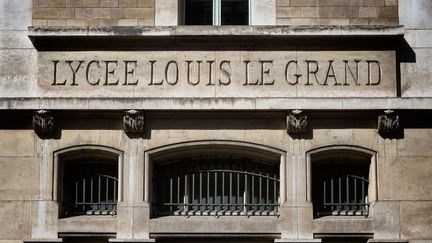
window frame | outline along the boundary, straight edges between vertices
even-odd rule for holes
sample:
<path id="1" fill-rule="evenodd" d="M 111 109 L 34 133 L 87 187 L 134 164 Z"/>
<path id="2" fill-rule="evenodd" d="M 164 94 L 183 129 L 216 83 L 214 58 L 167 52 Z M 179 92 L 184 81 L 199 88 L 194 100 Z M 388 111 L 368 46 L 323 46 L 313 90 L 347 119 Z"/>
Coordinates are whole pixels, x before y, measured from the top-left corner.
<path id="1" fill-rule="evenodd" d="M 115 159 L 116 158 L 118 178 L 117 189 L 117 205 L 123 201 L 123 152 L 117 149 L 104 146 L 96 145 L 81 145 L 58 150 L 54 152 L 54 161 L 53 188 L 52 195 L 53 201 L 57 203 L 59 207 L 58 214 L 58 218 L 64 218 L 62 207 L 63 199 L 62 193 L 63 188 L 62 179 L 64 176 L 64 164 L 66 163 L 75 161 L 80 158 L 102 159 L 103 160 L 108 157 L 111 159 Z"/>
<path id="2" fill-rule="evenodd" d="M 279 197 L 278 202 L 280 207 L 286 203 L 286 189 L 285 185 L 286 171 L 286 151 L 281 149 L 263 145 L 241 141 L 225 140 L 200 140 L 198 141 L 191 141 L 164 145 L 144 151 L 144 194 L 143 196 L 145 204 L 151 207 L 151 203 L 153 196 L 153 188 L 152 184 L 153 176 L 153 165 L 155 161 L 159 161 L 167 155 L 171 157 L 170 153 L 185 153 L 190 154 L 191 151 L 198 151 L 202 152 L 219 150 L 231 152 L 237 151 L 243 153 L 255 154 L 259 156 L 268 156 L 277 158 L 279 161 Z"/>
<path id="3" fill-rule="evenodd" d="M 221 22 L 222 18 L 222 14 L 221 10 L 222 0 L 212 0 L 212 10 L 213 8 L 212 15 L 212 25 L 202 25 L 205 26 L 222 26 Z M 181 25 L 186 26 L 188 26 L 184 23 L 186 22 L 186 6 L 185 1 L 187 0 L 181 0 L 180 3 L 180 13 L 179 13 L 181 22 L 180 20 Z M 248 2 L 248 23 L 243 26 L 248 26 L 252 25 L 253 13 L 253 1 L 255 0 L 247 0 Z"/>
<path id="4" fill-rule="evenodd" d="M 318 156 L 324 154 L 336 153 L 341 152 L 345 154 L 350 153 L 359 155 L 363 156 L 367 156 L 370 158 L 369 171 L 369 185 L 368 192 L 367 196 L 369 205 L 373 202 L 378 201 L 377 186 L 378 185 L 377 178 L 377 154 L 375 151 L 361 147 L 356 146 L 342 145 L 337 145 L 335 146 L 328 146 L 315 149 L 307 152 L 306 155 L 306 165 L 307 169 L 306 176 L 307 177 L 306 184 L 306 202 L 313 204 L 312 197 L 313 193 L 312 174 L 313 165 L 314 161 L 313 157 Z M 372 214 L 372 207 L 369 207 L 369 212 L 367 216 L 369 218 Z M 339 216 L 327 216 L 330 217 L 341 217 Z M 355 216 L 347 216 L 350 217 L 357 217 Z"/>
<path id="5" fill-rule="evenodd" d="M 153 194 L 152 204 L 161 210 L 152 210 L 154 216 L 167 216 L 171 215 L 180 216 L 228 216 L 279 216 L 280 198 L 279 162 L 277 158 L 265 161 L 247 155 L 217 152 L 219 153 L 198 153 L 192 156 L 179 157 L 174 153 L 172 159 L 154 161 L 152 182 L 153 190 L 159 192 Z"/>

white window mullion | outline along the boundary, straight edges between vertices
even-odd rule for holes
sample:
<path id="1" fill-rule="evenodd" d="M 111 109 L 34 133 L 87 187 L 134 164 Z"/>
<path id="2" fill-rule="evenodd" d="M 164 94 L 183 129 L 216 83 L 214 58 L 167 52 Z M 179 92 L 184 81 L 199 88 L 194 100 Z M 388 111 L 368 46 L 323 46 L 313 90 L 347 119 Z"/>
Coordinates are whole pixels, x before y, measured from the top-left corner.
<path id="1" fill-rule="evenodd" d="M 220 24 L 221 26 L 221 0 L 213 0 L 213 25 L 219 26 Z"/>

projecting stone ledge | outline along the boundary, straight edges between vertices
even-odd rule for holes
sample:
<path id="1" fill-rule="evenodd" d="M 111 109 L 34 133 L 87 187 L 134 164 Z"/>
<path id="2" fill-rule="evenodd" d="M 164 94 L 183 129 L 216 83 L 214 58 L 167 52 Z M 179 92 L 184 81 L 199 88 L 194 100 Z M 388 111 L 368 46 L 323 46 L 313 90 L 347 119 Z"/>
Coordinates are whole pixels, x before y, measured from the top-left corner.
<path id="1" fill-rule="evenodd" d="M 54 36 L 141 36 L 145 37 L 158 36 L 270 36 L 342 36 L 365 36 L 395 36 L 404 34 L 404 26 L 341 26 L 337 25 L 331 26 L 163 26 L 156 26 L 152 27 L 146 26 L 130 26 L 94 27 L 47 27 L 29 26 L 29 37 Z"/>
<path id="2" fill-rule="evenodd" d="M 169 49 L 180 46 L 185 46 L 189 49 L 208 47 L 215 49 L 223 47 L 228 47 L 232 49 L 249 48 L 257 49 L 261 48 L 290 47 L 294 46 L 298 47 L 310 45 L 314 46 L 319 45 L 331 46 L 335 48 L 341 48 L 341 38 L 345 39 L 344 45 L 353 46 L 358 45 L 362 47 L 371 45 L 375 47 L 398 48 L 402 45 L 401 38 L 404 34 L 403 26 L 167 26 L 143 27 L 115 26 L 112 27 L 29 27 L 29 37 L 37 50 L 105 50 L 120 49 L 124 50 L 149 48 L 154 50 L 156 46 L 160 48 Z M 363 41 L 357 41 L 360 36 Z"/>

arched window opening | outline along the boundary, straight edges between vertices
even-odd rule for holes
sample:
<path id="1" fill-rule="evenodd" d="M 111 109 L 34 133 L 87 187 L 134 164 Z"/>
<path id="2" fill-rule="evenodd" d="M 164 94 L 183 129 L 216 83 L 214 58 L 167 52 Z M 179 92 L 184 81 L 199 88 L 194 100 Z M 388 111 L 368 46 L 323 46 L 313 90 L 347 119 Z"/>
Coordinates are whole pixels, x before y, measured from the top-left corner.
<path id="1" fill-rule="evenodd" d="M 278 215 L 279 181 L 279 160 L 262 159 L 234 154 L 200 154 L 202 155 L 184 156 L 179 158 L 153 162 L 153 216 L 160 216 L 175 215 L 190 216 L 261 216 Z"/>
<path id="2" fill-rule="evenodd" d="M 316 218 L 326 216 L 367 216 L 369 212 L 369 187 L 370 167 L 371 156 L 367 154 L 362 154 L 350 151 L 335 150 L 317 154 L 311 157 L 312 163 L 312 196 L 314 216 Z"/>
<path id="3" fill-rule="evenodd" d="M 101 151 L 85 150 L 80 150 L 67 153 L 59 157 L 59 175 L 58 179 L 59 185 L 59 190 L 58 195 L 60 211 L 60 217 L 69 217 L 81 215 L 117 215 L 117 204 L 119 196 L 119 159 L 118 154 L 113 154 Z"/>

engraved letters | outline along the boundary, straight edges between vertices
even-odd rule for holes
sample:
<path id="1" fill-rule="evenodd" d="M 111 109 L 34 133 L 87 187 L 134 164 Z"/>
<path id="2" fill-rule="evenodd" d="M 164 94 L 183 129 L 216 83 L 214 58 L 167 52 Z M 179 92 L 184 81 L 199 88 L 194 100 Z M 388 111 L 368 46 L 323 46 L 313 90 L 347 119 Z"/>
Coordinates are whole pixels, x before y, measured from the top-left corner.
<path id="1" fill-rule="evenodd" d="M 51 60 L 52 79 L 51 86 L 77 86 L 81 85 L 100 86 L 173 86 L 181 85 L 198 86 L 229 86 L 238 83 L 243 86 L 279 86 L 284 85 L 288 88 L 295 86 L 354 86 L 375 86 L 380 85 L 383 79 L 384 70 L 379 60 L 343 59 L 336 60 L 332 59 L 326 61 L 310 59 L 303 60 L 295 59 L 258 59 L 232 60 L 228 59 L 216 60 L 194 59 L 180 60 L 113 60 Z"/>

